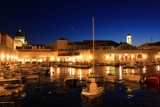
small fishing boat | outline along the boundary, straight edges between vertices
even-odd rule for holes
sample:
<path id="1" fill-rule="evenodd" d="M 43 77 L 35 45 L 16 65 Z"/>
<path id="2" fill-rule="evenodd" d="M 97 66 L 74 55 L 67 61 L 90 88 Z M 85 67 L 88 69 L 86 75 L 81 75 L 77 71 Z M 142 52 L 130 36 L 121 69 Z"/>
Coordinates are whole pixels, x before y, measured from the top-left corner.
<path id="1" fill-rule="evenodd" d="M 4 84 L 8 83 L 6 84 L 11 83 L 21 83 L 22 80 L 20 79 L 14 78 L 16 77 L 5 79 L 1 74 L 0 77 L 0 84 Z"/>
<path id="2" fill-rule="evenodd" d="M 8 90 L 13 93 L 18 93 L 22 91 L 23 91 L 24 85 L 22 84 L 4 84 L 4 88 Z"/>
<path id="3" fill-rule="evenodd" d="M 72 77 L 66 77 L 64 80 L 65 84 L 70 87 L 76 87 L 77 85 L 78 78 L 74 77 L 70 76 Z"/>
<path id="4" fill-rule="evenodd" d="M 26 74 L 25 79 L 39 79 L 39 75 L 27 75 Z"/>
<path id="5" fill-rule="evenodd" d="M 111 83 L 115 83 L 116 81 L 116 76 L 114 75 L 108 75 L 105 77 L 105 81 Z"/>
<path id="6" fill-rule="evenodd" d="M 83 99 L 83 97 L 88 97 L 89 99 L 93 99 L 98 97 L 104 94 L 105 94 L 105 90 L 104 86 L 101 85 L 103 84 L 98 84 L 101 82 L 97 82 L 96 84 L 96 79 L 98 79 L 98 76 L 93 76 L 95 77 L 88 77 L 89 79 L 89 81 L 87 81 L 85 89 L 84 87 L 81 93 Z"/>
<path id="7" fill-rule="evenodd" d="M 82 99 L 84 99 L 84 97 L 91 99 L 94 99 L 99 97 L 104 94 L 105 94 L 105 90 L 103 82 L 102 83 L 101 78 L 104 82 L 104 78 L 102 77 L 98 74 L 94 72 L 94 68 L 95 66 L 94 61 L 94 57 L 93 59 L 93 73 L 91 73 L 88 75 L 87 76 L 86 83 L 86 87 L 84 88 L 83 89 L 81 93 Z M 93 18 L 93 56 L 94 56 L 94 16 Z"/>
<path id="8" fill-rule="evenodd" d="M 145 77 L 146 75 L 146 83 L 160 84 L 160 75 L 158 73 L 151 71 L 147 70 L 146 73 Z"/>
<path id="9" fill-rule="evenodd" d="M 131 73 L 132 74 L 126 73 L 128 74 L 123 74 L 122 76 L 123 80 L 125 80 L 135 82 L 139 82 L 144 83 L 145 81 L 145 80 L 144 76 L 139 74 L 135 74 Z"/>
<path id="10" fill-rule="evenodd" d="M 78 78 L 70 76 L 71 77 L 66 77 L 64 80 L 64 82 L 69 82 L 78 81 Z"/>

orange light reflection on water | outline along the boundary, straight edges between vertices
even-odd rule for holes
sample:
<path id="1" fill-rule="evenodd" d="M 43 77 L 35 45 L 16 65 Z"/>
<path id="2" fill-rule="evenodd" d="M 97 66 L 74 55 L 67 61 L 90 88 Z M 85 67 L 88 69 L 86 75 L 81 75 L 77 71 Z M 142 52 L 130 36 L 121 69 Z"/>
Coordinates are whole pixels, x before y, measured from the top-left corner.
<path id="1" fill-rule="evenodd" d="M 119 70 L 119 79 L 122 80 L 122 67 L 120 65 Z"/>

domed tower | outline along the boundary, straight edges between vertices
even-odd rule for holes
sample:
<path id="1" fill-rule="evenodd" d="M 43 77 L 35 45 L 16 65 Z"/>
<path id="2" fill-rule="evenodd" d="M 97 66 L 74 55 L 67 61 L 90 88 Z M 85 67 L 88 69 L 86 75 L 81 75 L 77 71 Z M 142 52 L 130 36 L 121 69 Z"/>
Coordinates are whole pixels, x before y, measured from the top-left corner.
<path id="1" fill-rule="evenodd" d="M 20 46 L 27 45 L 27 41 L 25 41 L 25 36 L 22 32 L 20 28 L 19 30 L 16 34 L 14 38 L 14 48 L 15 50 L 17 46 L 22 47 Z"/>
<path id="2" fill-rule="evenodd" d="M 130 32 L 127 36 L 127 43 L 131 45 L 132 45 L 132 38 L 130 34 Z"/>

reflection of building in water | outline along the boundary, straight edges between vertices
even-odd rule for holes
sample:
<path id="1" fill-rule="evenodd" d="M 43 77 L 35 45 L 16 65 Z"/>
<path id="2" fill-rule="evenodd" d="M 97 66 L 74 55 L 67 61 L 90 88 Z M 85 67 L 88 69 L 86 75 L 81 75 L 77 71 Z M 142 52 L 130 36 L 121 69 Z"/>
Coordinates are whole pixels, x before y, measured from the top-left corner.
<path id="1" fill-rule="evenodd" d="M 80 80 L 82 80 L 82 72 L 80 68 L 79 71 Z"/>
<path id="2" fill-rule="evenodd" d="M 146 73 L 146 66 L 144 66 L 143 71 L 143 73 Z"/>
<path id="3" fill-rule="evenodd" d="M 74 77 L 75 73 L 75 68 L 72 68 L 72 74 Z"/>
<path id="4" fill-rule="evenodd" d="M 160 71 L 160 65 L 156 66 L 158 67 L 158 71 Z"/>
<path id="5" fill-rule="evenodd" d="M 119 66 L 119 79 L 122 80 L 122 66 Z"/>
<path id="6" fill-rule="evenodd" d="M 70 66 L 70 75 L 71 77 L 72 68 Z"/>
<path id="7" fill-rule="evenodd" d="M 59 76 L 60 70 L 59 66 L 57 70 L 58 78 Z"/>
<path id="8" fill-rule="evenodd" d="M 89 75 L 91 72 L 91 68 L 89 68 Z"/>
<path id="9" fill-rule="evenodd" d="M 110 74 L 111 73 L 109 67 L 110 66 L 106 67 L 107 69 L 107 74 Z"/>

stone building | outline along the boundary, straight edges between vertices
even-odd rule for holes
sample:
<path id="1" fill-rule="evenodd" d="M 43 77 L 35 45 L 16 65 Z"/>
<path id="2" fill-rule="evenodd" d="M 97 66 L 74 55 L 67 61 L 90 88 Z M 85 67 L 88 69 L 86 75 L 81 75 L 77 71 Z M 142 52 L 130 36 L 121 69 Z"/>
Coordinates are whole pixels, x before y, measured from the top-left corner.
<path id="1" fill-rule="evenodd" d="M 119 62 L 123 63 L 134 62 L 140 62 L 159 61 L 160 52 L 158 43 L 154 44 L 154 46 L 152 46 L 152 51 L 150 45 L 143 45 L 137 48 L 129 43 L 123 42 L 119 43 L 109 40 L 95 40 L 95 53 L 93 56 L 93 41 L 91 40 L 84 40 L 81 42 L 69 42 L 69 40 L 62 38 L 58 39 L 57 42 L 54 42 L 48 45 L 35 45 L 37 46 L 31 45 L 25 45 L 28 43 L 25 41 L 25 37 L 21 30 L 19 30 L 17 34 L 15 36 L 14 41 L 9 35 L 0 33 L 0 56 L 1 54 L 0 61 L 2 63 L 10 63 L 18 61 L 23 63 L 32 62 L 73 62 L 88 63 L 92 63 L 93 58 L 95 59 L 95 63 L 115 63 Z M 154 49 L 153 51 L 153 47 L 155 47 Z"/>
<path id="2" fill-rule="evenodd" d="M 160 50 L 160 40 L 159 42 L 151 43 L 146 43 L 139 46 L 137 48 L 141 50 Z"/>
<path id="3" fill-rule="evenodd" d="M 20 47 L 24 45 L 27 45 L 27 41 L 25 41 L 25 36 L 21 30 L 20 28 L 19 30 L 16 34 L 14 38 L 14 48 L 15 50 L 17 46 Z"/>
<path id="4" fill-rule="evenodd" d="M 8 34 L 0 33 L 0 65 L 4 64 L 8 64 L 17 62 L 18 60 L 18 50 L 17 52 L 14 48 L 14 41 Z"/>

